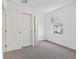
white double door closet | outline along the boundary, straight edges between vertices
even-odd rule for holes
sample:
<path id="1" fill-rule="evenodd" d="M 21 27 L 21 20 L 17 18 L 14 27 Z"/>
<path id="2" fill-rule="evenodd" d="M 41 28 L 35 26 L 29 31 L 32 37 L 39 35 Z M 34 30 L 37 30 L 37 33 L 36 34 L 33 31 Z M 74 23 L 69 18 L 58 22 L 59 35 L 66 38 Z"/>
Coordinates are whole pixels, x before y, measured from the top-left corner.
<path id="1" fill-rule="evenodd" d="M 23 47 L 27 47 L 28 46 L 33 45 L 33 36 L 32 32 L 33 34 L 32 23 L 32 15 L 31 14 L 27 14 L 26 12 L 26 14 L 18 13 L 11 13 L 9 12 L 8 14 L 8 11 L 5 19 L 5 28 L 6 26 L 5 30 L 5 34 L 6 46 L 5 44 L 6 51 L 11 51 L 15 50 L 20 49 Z"/>

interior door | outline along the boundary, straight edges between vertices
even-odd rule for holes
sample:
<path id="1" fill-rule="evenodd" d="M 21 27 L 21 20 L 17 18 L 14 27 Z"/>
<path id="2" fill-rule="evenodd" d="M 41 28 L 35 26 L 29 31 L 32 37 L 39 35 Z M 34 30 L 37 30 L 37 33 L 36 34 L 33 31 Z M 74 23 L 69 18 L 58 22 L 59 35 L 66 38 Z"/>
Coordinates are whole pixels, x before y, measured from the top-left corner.
<path id="1" fill-rule="evenodd" d="M 20 26 L 22 26 L 20 34 L 21 33 L 23 34 L 20 36 L 23 42 L 22 43 L 22 47 L 26 47 L 32 45 L 32 15 L 30 14 L 24 13 L 26 14 L 21 14 L 21 20 L 22 18 Z"/>
<path id="2" fill-rule="evenodd" d="M 28 14 L 22 15 L 24 14 L 19 13 L 15 12 L 17 13 L 12 12 L 8 11 L 10 12 L 7 12 L 7 17 L 6 26 L 7 24 L 6 31 L 6 40 L 7 44 L 6 42 L 7 46 L 7 51 L 10 51 L 20 49 L 23 47 L 27 46 L 32 45 L 32 15 Z"/>

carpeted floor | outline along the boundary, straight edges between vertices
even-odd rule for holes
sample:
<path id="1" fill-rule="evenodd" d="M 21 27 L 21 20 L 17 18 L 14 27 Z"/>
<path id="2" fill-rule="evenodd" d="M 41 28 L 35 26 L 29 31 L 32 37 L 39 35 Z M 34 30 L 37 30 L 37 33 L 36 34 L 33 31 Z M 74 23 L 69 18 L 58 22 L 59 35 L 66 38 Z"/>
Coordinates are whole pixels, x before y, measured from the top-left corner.
<path id="1" fill-rule="evenodd" d="M 38 42 L 38 44 L 34 47 L 29 47 L 18 50 L 10 52 L 4 54 L 4 59 L 76 59 L 76 52 L 72 50 L 65 48 L 61 46 L 56 45 L 56 44 L 44 41 L 40 41 L 42 42 Z"/>

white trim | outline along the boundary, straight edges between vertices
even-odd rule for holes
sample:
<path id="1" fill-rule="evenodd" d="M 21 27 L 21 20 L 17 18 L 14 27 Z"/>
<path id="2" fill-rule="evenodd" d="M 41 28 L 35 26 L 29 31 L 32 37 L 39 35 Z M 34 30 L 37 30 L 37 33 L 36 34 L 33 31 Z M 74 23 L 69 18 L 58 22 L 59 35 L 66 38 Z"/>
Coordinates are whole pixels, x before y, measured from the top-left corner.
<path id="1" fill-rule="evenodd" d="M 34 30 L 34 15 L 32 15 L 32 36 L 33 34 L 32 39 L 32 46 L 35 46 L 35 37 L 34 33 L 35 35 Z"/>

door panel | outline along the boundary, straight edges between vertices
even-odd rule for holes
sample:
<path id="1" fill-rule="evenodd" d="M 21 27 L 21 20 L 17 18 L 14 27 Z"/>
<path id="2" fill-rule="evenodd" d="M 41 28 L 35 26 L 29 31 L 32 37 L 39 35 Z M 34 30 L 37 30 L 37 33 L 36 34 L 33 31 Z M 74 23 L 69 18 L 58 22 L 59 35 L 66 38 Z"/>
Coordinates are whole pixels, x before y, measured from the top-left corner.
<path id="1" fill-rule="evenodd" d="M 7 14 L 7 28 L 6 37 L 7 47 L 7 51 L 10 51 L 22 48 L 23 47 L 28 46 L 32 44 L 32 39 L 31 36 L 32 38 L 31 31 L 32 30 L 31 23 L 31 19 L 32 21 L 31 17 L 33 16 L 26 14 L 28 15 L 23 15 L 19 13 L 15 13 L 9 12 Z"/>

